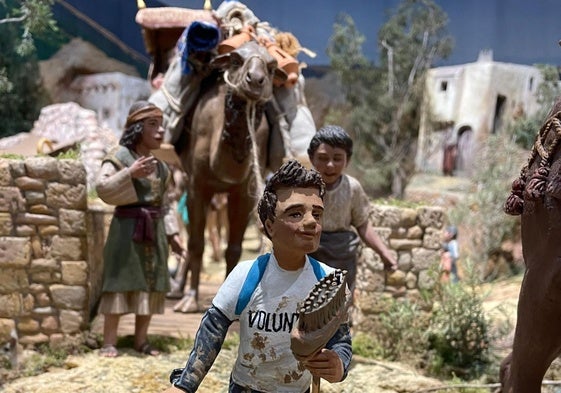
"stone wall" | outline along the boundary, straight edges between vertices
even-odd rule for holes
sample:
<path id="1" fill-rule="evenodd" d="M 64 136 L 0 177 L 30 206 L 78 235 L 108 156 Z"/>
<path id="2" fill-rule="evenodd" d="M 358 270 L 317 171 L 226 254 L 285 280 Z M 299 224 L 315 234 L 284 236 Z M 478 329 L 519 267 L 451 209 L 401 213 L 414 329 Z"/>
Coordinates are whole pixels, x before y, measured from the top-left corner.
<path id="1" fill-rule="evenodd" d="M 379 315 L 388 309 L 393 299 L 408 299 L 414 301 L 422 301 L 421 291 L 430 289 L 434 286 L 439 262 L 443 227 L 447 219 L 445 212 L 442 208 L 425 206 L 414 208 L 405 208 L 381 205 L 375 205 L 371 220 L 372 224 L 379 235 L 395 254 L 398 261 L 398 270 L 390 273 L 384 271 L 381 259 L 374 251 L 368 248 L 361 249 L 357 271 L 357 288 L 353 313 L 353 324 L 357 330 L 368 332 L 375 328 Z"/>
<path id="2" fill-rule="evenodd" d="M 45 343 L 56 344 L 68 336 L 77 336 L 89 328 L 90 319 L 100 293 L 101 283 L 103 245 L 112 211 L 107 205 L 97 205 L 88 199 L 86 172 L 81 161 L 39 156 L 21 160 L 0 158 L 0 344 L 12 330 L 17 331 L 20 344 L 27 345 Z M 357 275 L 357 291 L 353 319 L 357 330 L 368 331 L 375 326 L 377 316 L 387 308 L 393 298 L 420 299 L 420 290 L 432 288 L 435 276 L 430 273 L 438 266 L 441 235 L 446 216 L 442 208 L 430 207 L 406 208 L 376 205 L 371 220 L 377 232 L 396 254 L 399 262 L 399 269 L 391 274 L 384 271 L 382 262 L 377 254 L 365 247 L 361 250 Z"/>
<path id="3" fill-rule="evenodd" d="M 40 343 L 56 344 L 68 336 L 78 335 L 88 327 L 90 312 L 99 292 L 100 278 L 96 267 L 102 266 L 100 251 L 104 238 L 104 212 L 94 209 L 88 210 L 86 171 L 80 161 L 40 156 L 21 160 L 0 158 L 0 332 L 17 331 L 21 345 L 34 345 Z"/>

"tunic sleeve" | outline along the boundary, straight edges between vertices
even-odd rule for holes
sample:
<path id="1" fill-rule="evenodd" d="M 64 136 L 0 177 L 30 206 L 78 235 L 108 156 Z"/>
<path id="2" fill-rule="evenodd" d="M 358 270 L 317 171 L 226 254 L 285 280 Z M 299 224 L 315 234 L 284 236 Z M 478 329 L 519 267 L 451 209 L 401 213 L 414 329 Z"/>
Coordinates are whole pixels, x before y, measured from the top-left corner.
<path id="1" fill-rule="evenodd" d="M 369 218 L 372 208 L 371 203 L 367 195 L 361 185 L 357 180 L 353 178 L 351 182 L 352 194 L 352 199 L 351 224 L 356 228 L 357 228 L 364 224 Z"/>
<path id="2" fill-rule="evenodd" d="M 96 191 L 98 195 L 105 203 L 117 206 L 127 205 L 139 201 L 132 180 L 128 167 L 118 170 L 112 162 L 104 161 L 100 170 L 96 184 Z"/>

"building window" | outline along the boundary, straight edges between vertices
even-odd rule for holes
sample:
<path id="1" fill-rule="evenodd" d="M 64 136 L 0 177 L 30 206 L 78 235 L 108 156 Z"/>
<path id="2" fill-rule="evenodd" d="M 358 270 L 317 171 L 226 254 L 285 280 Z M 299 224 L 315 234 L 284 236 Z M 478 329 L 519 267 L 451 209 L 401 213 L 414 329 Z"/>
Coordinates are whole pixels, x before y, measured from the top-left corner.
<path id="1" fill-rule="evenodd" d="M 440 91 L 444 91 L 443 92 L 447 91 L 448 83 L 447 81 L 441 81 L 440 84 Z"/>

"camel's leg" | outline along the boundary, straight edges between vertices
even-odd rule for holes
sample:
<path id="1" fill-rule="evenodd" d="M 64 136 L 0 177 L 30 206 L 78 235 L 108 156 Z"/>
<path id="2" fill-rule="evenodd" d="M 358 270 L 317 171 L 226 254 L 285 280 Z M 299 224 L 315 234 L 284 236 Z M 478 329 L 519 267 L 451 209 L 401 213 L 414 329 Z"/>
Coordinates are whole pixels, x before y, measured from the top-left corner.
<path id="1" fill-rule="evenodd" d="M 200 192 L 191 191 L 190 195 L 195 195 L 188 200 L 190 223 L 190 232 L 188 242 L 187 264 L 190 272 L 190 286 L 184 288 L 184 296 L 174 307 L 174 311 L 189 312 L 198 312 L 198 307 L 199 283 L 204 251 L 205 239 L 205 230 L 207 211 L 211 196 L 204 195 Z"/>
<path id="2" fill-rule="evenodd" d="M 242 245 L 246 229 L 249 222 L 250 214 L 252 214 L 255 204 L 255 199 L 247 197 L 247 190 L 244 186 L 236 191 L 229 194 L 228 201 L 228 220 L 229 224 L 228 239 L 228 245 L 225 253 L 226 267 L 226 276 L 230 273 L 239 261 L 242 253 Z"/>
<path id="3" fill-rule="evenodd" d="M 561 277 L 560 259 L 549 256 L 533 261 L 533 266 L 526 270 L 519 297 L 517 323 L 510 362 L 508 358 L 503 362 L 504 379 L 503 384 L 503 393 L 540 393 L 542 380 L 552 361 L 559 355 L 561 347 Z"/>

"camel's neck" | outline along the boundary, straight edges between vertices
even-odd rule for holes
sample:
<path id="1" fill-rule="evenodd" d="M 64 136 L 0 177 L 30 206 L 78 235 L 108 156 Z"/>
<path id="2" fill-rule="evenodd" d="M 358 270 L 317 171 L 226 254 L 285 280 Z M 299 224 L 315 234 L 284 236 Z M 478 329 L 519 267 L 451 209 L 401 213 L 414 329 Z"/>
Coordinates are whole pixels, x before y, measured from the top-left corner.
<path id="1" fill-rule="evenodd" d="M 252 103 L 245 98 L 235 94 L 229 90 L 225 96 L 225 120 L 224 127 L 226 131 L 239 135 L 241 133 L 248 133 L 250 129 L 255 129 L 257 126 L 257 119 L 260 119 L 263 112 L 263 104 Z M 254 109 L 254 113 L 250 112 Z"/>
<path id="2" fill-rule="evenodd" d="M 249 156 L 252 146 L 252 132 L 255 138 L 255 131 L 263 114 L 263 104 L 252 104 L 248 105 L 247 99 L 228 92 L 225 97 L 224 126 L 221 137 L 223 143 L 221 147 L 229 149 L 236 162 L 242 162 Z"/>

